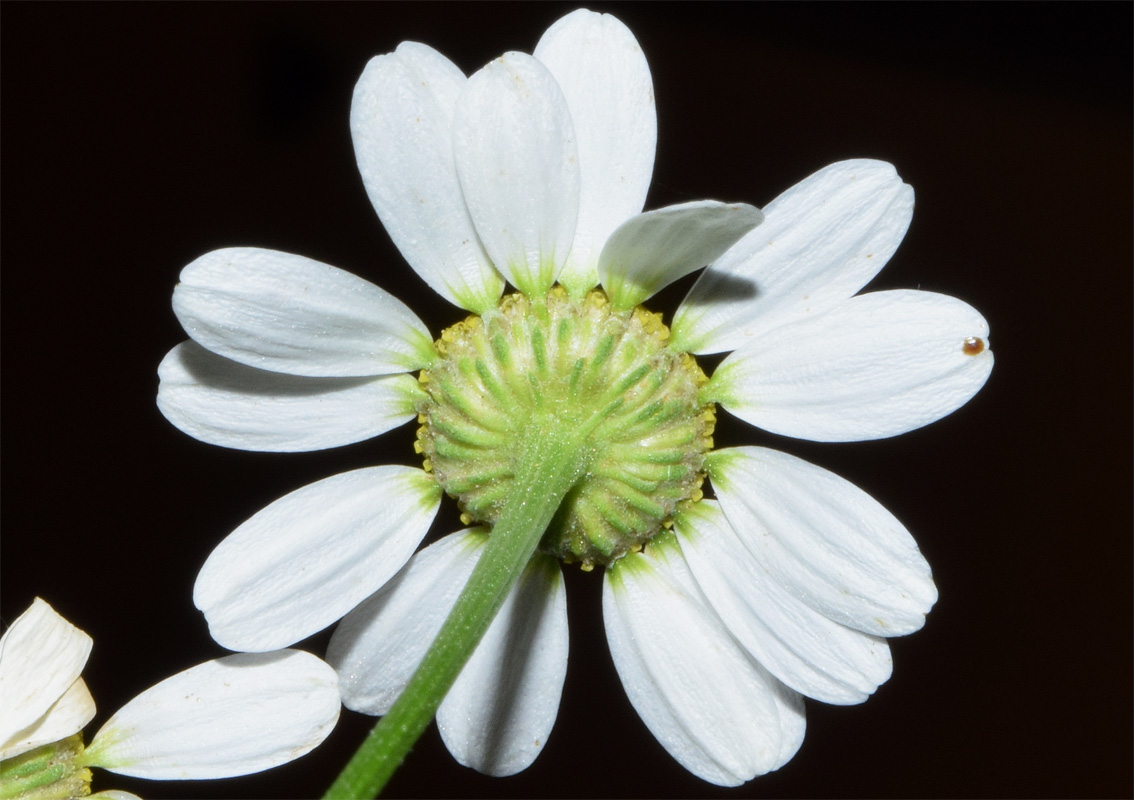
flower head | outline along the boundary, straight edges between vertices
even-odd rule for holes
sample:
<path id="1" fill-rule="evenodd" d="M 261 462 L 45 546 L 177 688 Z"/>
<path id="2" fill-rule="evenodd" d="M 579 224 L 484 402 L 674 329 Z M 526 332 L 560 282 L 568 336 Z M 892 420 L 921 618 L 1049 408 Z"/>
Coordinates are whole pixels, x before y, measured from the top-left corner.
<path id="1" fill-rule="evenodd" d="M 764 447 L 710 450 L 716 404 L 764 430 L 824 442 L 888 437 L 928 424 L 964 404 L 984 383 L 992 366 L 987 324 L 970 306 L 950 297 L 912 290 L 858 294 L 896 250 L 912 218 L 913 193 L 888 163 L 866 160 L 841 161 L 817 172 L 764 207 L 701 201 L 641 213 L 652 169 L 656 126 L 649 69 L 633 35 L 613 17 L 579 10 L 552 25 L 531 55 L 507 53 L 470 77 L 426 45 L 407 43 L 370 61 L 355 91 L 350 123 L 365 187 L 384 225 L 411 266 L 438 294 L 475 315 L 431 339 L 425 327 L 403 303 L 361 278 L 298 256 L 247 247 L 213 251 L 184 268 L 173 307 L 191 338 L 162 361 L 158 406 L 175 425 L 203 441 L 244 449 L 290 451 L 339 446 L 371 437 L 419 416 L 426 470 L 387 464 L 332 476 L 283 497 L 241 525 L 213 552 L 198 578 L 194 596 L 221 645 L 253 652 L 287 646 L 343 618 L 328 649 L 349 708 L 379 715 L 389 709 L 440 627 L 491 532 L 495 503 L 523 468 L 527 442 L 562 436 L 579 446 L 578 478 L 543 543 L 437 713 L 442 737 L 460 762 L 497 776 L 523 770 L 538 755 L 555 720 L 567 662 L 566 603 L 558 557 L 604 567 L 604 619 L 616 666 L 632 703 L 665 748 L 690 771 L 712 782 L 733 785 L 783 765 L 803 741 L 803 695 L 834 703 L 860 703 L 891 674 L 886 637 L 916 631 L 937 596 L 928 567 L 904 526 L 865 493 L 821 468 Z M 668 327 L 638 305 L 669 283 L 707 265 Z M 445 492 L 459 499 L 470 527 L 415 553 Z M 732 352 L 707 380 L 693 354 Z M 705 499 L 699 486 L 707 475 L 716 499 Z"/>
<path id="2" fill-rule="evenodd" d="M 85 749 L 80 732 L 95 715 L 95 704 L 80 674 L 92 648 L 92 639 L 39 599 L 13 623 L 0 640 L 0 796 L 66 798 L 89 794 L 90 766 L 121 774 L 152 779 L 206 779 L 251 774 L 294 760 L 324 741 L 338 719 L 340 704 L 337 675 L 323 660 L 302 651 L 234 655 L 200 664 L 167 679 L 136 696 L 108 720 Z M 124 792 L 105 792 L 98 796 L 134 797 Z"/>

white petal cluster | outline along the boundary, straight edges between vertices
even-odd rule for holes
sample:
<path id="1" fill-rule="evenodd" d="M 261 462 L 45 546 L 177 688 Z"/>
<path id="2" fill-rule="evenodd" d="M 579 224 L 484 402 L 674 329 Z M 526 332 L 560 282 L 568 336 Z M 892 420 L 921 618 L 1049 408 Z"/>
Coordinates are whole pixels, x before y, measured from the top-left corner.
<path id="1" fill-rule="evenodd" d="M 858 294 L 892 256 L 911 222 L 914 194 L 888 163 L 861 159 L 831 164 L 788 190 L 763 208 L 704 200 L 642 213 L 655 155 L 656 119 L 650 70 L 632 33 L 614 17 L 579 9 L 553 24 L 530 55 L 509 51 L 470 77 L 430 47 L 410 42 L 369 62 L 355 90 L 349 123 L 366 192 L 395 244 L 419 276 L 447 301 L 478 314 L 495 306 L 507 284 L 537 296 L 558 281 L 576 296 L 601 283 L 615 308 L 630 309 L 676 279 L 708 265 L 673 318 L 673 347 L 691 353 L 730 352 L 707 386 L 713 401 L 764 430 L 819 441 L 851 441 L 894 436 L 940 419 L 967 401 L 987 380 L 993 361 L 984 318 L 959 299 L 914 290 Z M 715 496 L 678 516 L 674 531 L 614 565 L 605 576 L 604 614 L 615 663 L 632 703 L 667 750 L 694 774 L 730 786 L 781 766 L 798 750 L 804 731 L 802 695 L 833 703 L 860 703 L 891 675 L 886 637 L 916 631 L 937 597 L 929 569 L 905 527 L 862 491 L 815 465 L 763 448 L 738 448 L 709 456 Z M 184 269 L 173 307 L 191 340 L 173 349 L 160 366 L 159 408 L 173 424 L 202 441 L 250 450 L 295 451 L 334 447 L 373 437 L 412 418 L 417 389 L 409 375 L 435 358 L 425 327 L 405 305 L 365 280 L 298 256 L 250 247 L 209 252 Z M 348 708 L 383 714 L 404 685 L 453 604 L 483 545 L 483 531 L 458 532 L 413 555 L 437 513 L 440 492 L 424 471 L 387 465 L 334 476 L 289 494 L 251 518 L 218 547 L 200 573 L 194 596 L 217 640 L 233 650 L 258 651 L 287 646 L 343 618 L 327 655 L 339 672 Z M 568 657 L 562 576 L 557 565 L 537 556 L 440 709 L 437 724 L 458 761 L 495 776 L 521 771 L 538 755 L 554 722 Z"/>
<path id="2" fill-rule="evenodd" d="M 155 779 L 209 779 L 251 774 L 292 761 L 321 743 L 337 723 L 340 706 L 337 673 L 321 659 L 299 650 L 257 654 L 242 653 L 200 664 L 162 681 L 131 700 L 103 725 L 82 756 L 82 763 L 126 775 Z M 0 642 L 0 761 L 77 734 L 95 715 L 95 705 L 80 675 L 91 649 L 92 639 L 37 597 L 30 609 L 15 620 Z M 104 792 L 98 797 L 130 796 L 120 792 Z"/>
<path id="3" fill-rule="evenodd" d="M 0 639 L 0 760 L 6 760 L 43 745 L 62 740 L 80 731 L 95 715 L 95 704 L 80 674 L 92 649 L 92 639 L 57 613 L 43 600 L 36 598 L 31 607 L 16 619 Z"/>

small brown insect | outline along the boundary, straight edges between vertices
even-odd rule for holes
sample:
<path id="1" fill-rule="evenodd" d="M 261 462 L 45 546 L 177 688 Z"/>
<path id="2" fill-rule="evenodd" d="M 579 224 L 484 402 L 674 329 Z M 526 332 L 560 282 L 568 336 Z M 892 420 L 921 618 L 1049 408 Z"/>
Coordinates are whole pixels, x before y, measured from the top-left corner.
<path id="1" fill-rule="evenodd" d="M 963 344 L 963 352 L 967 355 L 974 356 L 984 351 L 985 347 L 984 341 L 978 337 L 967 337 Z"/>

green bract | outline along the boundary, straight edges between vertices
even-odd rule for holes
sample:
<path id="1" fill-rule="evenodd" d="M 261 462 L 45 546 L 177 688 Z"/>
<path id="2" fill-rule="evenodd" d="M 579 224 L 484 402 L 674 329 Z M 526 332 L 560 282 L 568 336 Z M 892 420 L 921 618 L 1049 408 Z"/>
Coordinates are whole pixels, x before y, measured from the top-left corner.
<path id="1" fill-rule="evenodd" d="M 81 734 L 75 734 L 63 740 L 38 747 L 0 763 L 0 799 L 17 798 L 21 800 L 65 800 L 90 795 L 91 771 L 80 763 L 84 749 Z"/>
<path id="2" fill-rule="evenodd" d="M 666 525 L 681 502 L 699 499 L 706 453 L 711 449 L 715 415 L 713 406 L 697 399 L 706 377 L 692 356 L 668 348 L 669 331 L 658 315 L 640 308 L 614 312 L 602 290 L 593 291 L 577 301 L 557 286 L 546 297 L 534 299 L 518 293 L 504 297 L 498 307 L 446 329 L 435 345 L 442 357 L 419 377 L 428 397 L 419 404 L 418 450 L 440 485 L 460 502 L 466 522 L 495 523 L 512 488 L 524 443 L 535 437 L 558 438 L 564 435 L 581 442 L 584 476 L 572 487 L 542 541 L 540 548 L 570 563 L 578 560 L 584 569 L 607 564 L 642 545 Z"/>

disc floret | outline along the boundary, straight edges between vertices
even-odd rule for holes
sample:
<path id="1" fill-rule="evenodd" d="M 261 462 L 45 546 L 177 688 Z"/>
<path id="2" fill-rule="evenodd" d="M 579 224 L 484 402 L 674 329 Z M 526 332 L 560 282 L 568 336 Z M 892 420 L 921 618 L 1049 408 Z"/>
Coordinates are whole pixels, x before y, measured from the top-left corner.
<path id="1" fill-rule="evenodd" d="M 543 299 L 510 293 L 496 308 L 447 328 L 435 344 L 441 357 L 419 376 L 427 397 L 419 403 L 418 450 L 440 485 L 460 503 L 466 522 L 495 523 L 510 492 L 525 442 L 536 436 L 578 441 L 584 467 L 541 541 L 541 549 L 569 562 L 579 561 L 584 569 L 609 564 L 630 550 L 636 550 L 669 523 L 680 502 L 699 499 L 706 453 L 711 449 L 715 415 L 713 405 L 699 402 L 698 393 L 707 378 L 691 356 L 668 349 L 669 331 L 659 316 L 640 307 L 624 312 L 613 311 L 601 289 L 575 301 L 558 285 Z"/>

